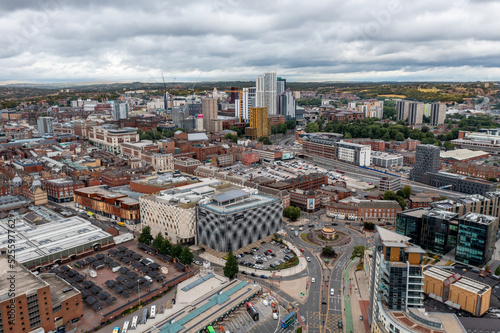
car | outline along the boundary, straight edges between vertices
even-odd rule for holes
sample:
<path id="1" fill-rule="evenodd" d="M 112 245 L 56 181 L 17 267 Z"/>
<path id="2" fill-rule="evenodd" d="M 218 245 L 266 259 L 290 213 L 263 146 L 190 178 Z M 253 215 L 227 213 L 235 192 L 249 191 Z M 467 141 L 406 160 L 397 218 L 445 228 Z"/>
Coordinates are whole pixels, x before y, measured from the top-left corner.
<path id="1" fill-rule="evenodd" d="M 291 231 L 294 231 L 295 230 L 294 227 L 291 227 Z"/>
<path id="2" fill-rule="evenodd" d="M 268 279 L 269 278 L 265 275 L 261 275 L 260 277 L 264 279 Z"/>
<path id="3" fill-rule="evenodd" d="M 259 276 L 257 274 L 253 273 L 251 273 L 251 276 L 255 277 Z"/>
<path id="4" fill-rule="evenodd" d="M 304 252 L 304 249 L 302 248 L 299 250 L 302 252 Z"/>
<path id="5" fill-rule="evenodd" d="M 334 290 L 332 287 L 330 291 L 331 296 L 335 295 L 334 294 Z"/>
<path id="6" fill-rule="evenodd" d="M 343 327 L 342 320 L 338 320 L 338 328 L 342 329 Z"/>
<path id="7" fill-rule="evenodd" d="M 315 282 L 315 278 L 313 278 L 315 277 L 311 278 L 311 282 L 314 283 Z"/>
<path id="8" fill-rule="evenodd" d="M 194 261 L 195 264 L 200 266 L 203 264 L 199 261 Z"/>
<path id="9" fill-rule="evenodd" d="M 249 274 L 245 271 L 241 271 L 242 274 L 247 275 Z"/>
<path id="10" fill-rule="evenodd" d="M 331 225 L 336 226 L 338 225 L 338 223 L 334 223 Z"/>
<path id="11" fill-rule="evenodd" d="M 307 262 L 310 262 L 311 261 L 310 257 L 306 257 Z"/>
<path id="12" fill-rule="evenodd" d="M 314 226 L 314 224 L 309 224 L 308 226 L 311 228 L 315 227 Z"/>
<path id="13" fill-rule="evenodd" d="M 271 250 L 267 250 L 268 253 L 273 253 L 273 251 Z"/>
<path id="14" fill-rule="evenodd" d="M 72 323 L 70 324 L 78 322 L 80 319 L 81 318 L 75 318 L 68 321 L 70 322 L 68 323 Z"/>
<path id="15" fill-rule="evenodd" d="M 298 230 L 301 231 L 303 230 L 303 227 L 301 225 Z"/>
<path id="16" fill-rule="evenodd" d="M 278 314 L 275 312 L 273 312 L 273 319 L 277 320 L 278 318 Z"/>
<path id="17" fill-rule="evenodd" d="M 62 326 L 58 328 L 56 332 L 59 333 L 65 333 L 66 331 L 66 327 L 64 326 Z"/>

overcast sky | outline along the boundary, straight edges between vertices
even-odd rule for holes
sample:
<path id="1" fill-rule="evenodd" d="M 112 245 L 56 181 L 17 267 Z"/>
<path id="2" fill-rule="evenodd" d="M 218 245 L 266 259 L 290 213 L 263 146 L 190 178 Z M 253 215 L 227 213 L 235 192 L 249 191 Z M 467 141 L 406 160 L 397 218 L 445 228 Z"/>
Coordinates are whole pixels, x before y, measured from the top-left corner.
<path id="1" fill-rule="evenodd" d="M 263 72 L 272 71 L 292 81 L 366 81 L 455 80 L 459 81 L 500 80 L 500 22 L 497 17 L 500 12 L 500 3 L 493 0 L 348 0 L 279 0 L 251 1 L 229 0 L 143 1 L 133 0 L 1 0 L 0 5 L 0 82 L 103 82 L 126 81 L 161 82 L 162 72 L 166 81 L 251 80 Z"/>

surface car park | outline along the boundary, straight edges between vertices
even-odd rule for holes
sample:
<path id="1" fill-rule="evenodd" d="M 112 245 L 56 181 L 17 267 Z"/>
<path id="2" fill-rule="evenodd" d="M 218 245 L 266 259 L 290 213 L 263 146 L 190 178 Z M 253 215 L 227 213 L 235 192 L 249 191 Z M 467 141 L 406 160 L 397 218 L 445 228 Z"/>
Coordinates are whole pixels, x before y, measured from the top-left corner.
<path id="1" fill-rule="evenodd" d="M 262 243 L 260 247 L 250 251 L 237 255 L 237 259 L 240 266 L 244 266 L 250 268 L 269 270 L 277 269 L 278 266 L 296 257 L 296 255 L 285 245 L 273 241 L 270 243 Z M 239 269 L 244 271 L 244 267 Z"/>

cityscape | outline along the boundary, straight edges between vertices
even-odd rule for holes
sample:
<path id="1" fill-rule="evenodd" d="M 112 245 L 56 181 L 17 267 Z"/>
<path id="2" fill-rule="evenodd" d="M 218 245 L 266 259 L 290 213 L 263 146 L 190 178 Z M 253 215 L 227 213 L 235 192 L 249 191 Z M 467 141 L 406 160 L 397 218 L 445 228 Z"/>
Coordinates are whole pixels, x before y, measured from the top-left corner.
<path id="1" fill-rule="evenodd" d="M 0 5 L 5 47 L 0 54 L 0 209 L 0 333 L 212 333 L 259 332 L 362 333 L 491 333 L 500 331 L 500 88 L 496 40 L 482 30 L 496 31 L 496 23 L 477 21 L 500 7 L 490 1 L 440 4 L 370 3 L 349 4 L 258 2 L 254 5 L 228 0 L 176 4 L 152 1 L 147 8 L 126 1 L 121 4 L 54 0 L 31 4 L 8 2 Z M 458 49 L 454 43 L 468 43 L 469 52 Z M 437 47 L 436 30 L 443 33 Z M 410 45 L 410 54 L 398 49 Z"/>

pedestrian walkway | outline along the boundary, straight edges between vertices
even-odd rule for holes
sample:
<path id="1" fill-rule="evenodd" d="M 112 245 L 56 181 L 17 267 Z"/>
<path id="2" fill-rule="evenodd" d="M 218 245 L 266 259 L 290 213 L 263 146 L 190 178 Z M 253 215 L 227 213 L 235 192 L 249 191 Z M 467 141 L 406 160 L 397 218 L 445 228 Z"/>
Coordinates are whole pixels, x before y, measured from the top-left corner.
<path id="1" fill-rule="evenodd" d="M 356 271 L 357 265 L 361 262 L 360 259 L 356 259 L 349 270 L 350 294 L 351 308 L 354 332 L 369 332 L 368 313 L 369 296 L 368 283 L 364 270 Z"/>

